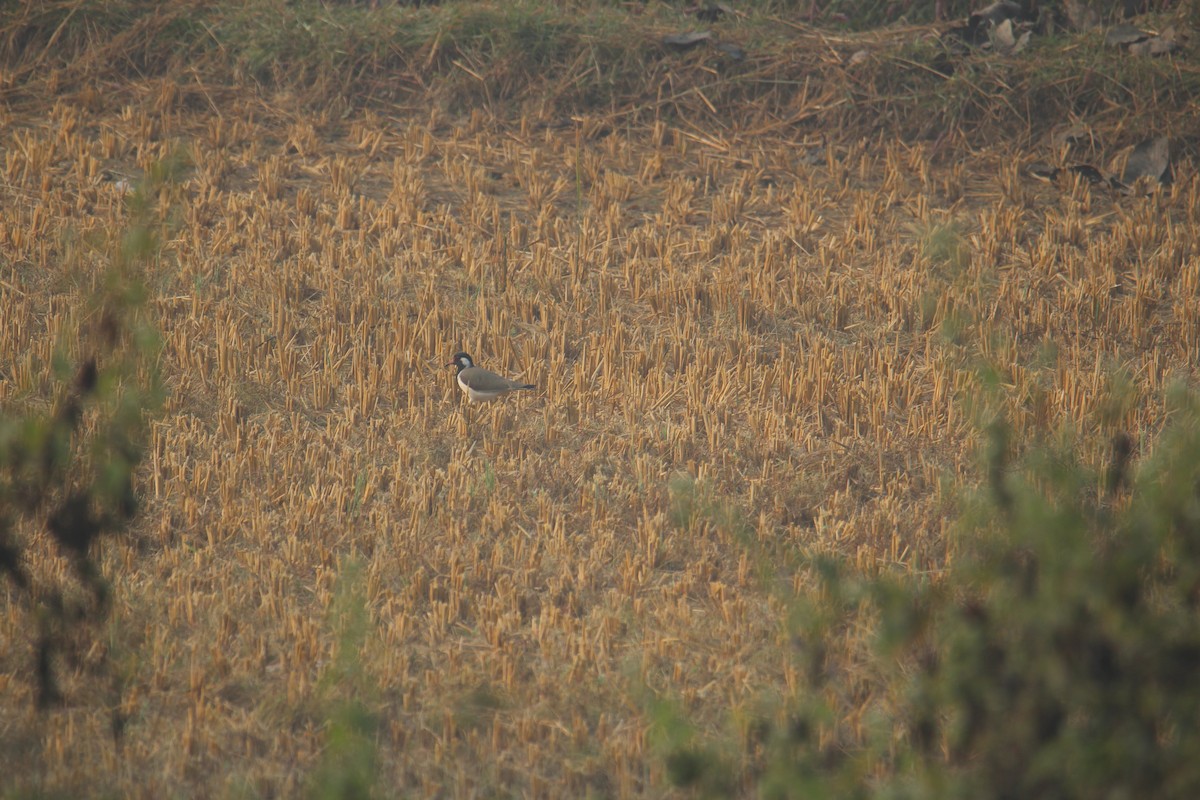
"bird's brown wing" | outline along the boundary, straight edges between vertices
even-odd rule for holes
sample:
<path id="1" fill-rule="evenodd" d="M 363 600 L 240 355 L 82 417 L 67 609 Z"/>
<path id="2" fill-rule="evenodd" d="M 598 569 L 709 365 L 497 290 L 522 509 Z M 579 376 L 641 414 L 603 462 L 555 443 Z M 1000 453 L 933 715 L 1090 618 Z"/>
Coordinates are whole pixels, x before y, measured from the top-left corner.
<path id="1" fill-rule="evenodd" d="M 461 371 L 459 378 L 464 385 L 477 392 L 493 392 L 529 388 L 529 385 L 507 379 L 483 368 L 473 367 Z"/>

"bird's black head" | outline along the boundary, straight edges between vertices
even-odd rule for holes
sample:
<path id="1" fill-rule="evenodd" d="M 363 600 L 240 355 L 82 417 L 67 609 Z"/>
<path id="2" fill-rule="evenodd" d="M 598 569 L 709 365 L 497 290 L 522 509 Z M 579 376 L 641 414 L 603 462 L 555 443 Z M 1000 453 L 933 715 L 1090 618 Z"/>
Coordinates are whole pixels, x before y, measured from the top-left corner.
<path id="1" fill-rule="evenodd" d="M 473 362 L 470 356 L 464 352 L 458 352 L 453 356 L 452 361 L 443 366 L 456 366 L 459 373 L 464 369 L 469 368 L 473 366 Z"/>

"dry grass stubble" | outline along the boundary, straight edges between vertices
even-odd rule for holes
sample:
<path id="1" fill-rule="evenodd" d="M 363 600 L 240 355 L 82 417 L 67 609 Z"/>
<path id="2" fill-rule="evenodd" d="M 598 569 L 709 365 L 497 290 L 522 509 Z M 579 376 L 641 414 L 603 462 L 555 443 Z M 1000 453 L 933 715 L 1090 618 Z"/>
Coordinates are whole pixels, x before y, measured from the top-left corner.
<path id="1" fill-rule="evenodd" d="M 55 341 L 71 341 L 103 255 L 96 234 L 123 225 L 122 195 L 107 171 L 133 176 L 182 140 L 196 162 L 168 249 L 151 276 L 171 397 L 141 481 L 148 499 L 139 540 L 106 543 L 106 569 L 119 577 L 112 629 L 65 684 L 70 705 L 43 718 L 31 717 L 25 611 L 8 593 L 0 621 L 0 725 L 4 762 L 32 765 L 21 786 L 139 796 L 293 793 L 317 758 L 325 724 L 317 688 L 336 644 L 325 619 L 343 558 L 358 559 L 372 627 L 361 661 L 377 691 L 383 783 L 418 794 L 661 795 L 662 769 L 651 751 L 638 687 L 677 694 L 705 725 L 799 690 L 781 594 L 762 582 L 760 557 L 775 557 L 770 583 L 802 585 L 786 554 L 834 550 L 862 567 L 938 571 L 952 554 L 947 493 L 974 473 L 970 409 L 979 358 L 998 365 L 998 394 L 1022 436 L 1073 423 L 1092 459 L 1115 429 L 1145 440 L 1163 424 L 1162 388 L 1173 377 L 1192 378 L 1200 349 L 1197 180 L 1184 164 L 1172 189 L 1138 200 L 1029 184 L 1007 153 L 959 150 L 953 166 L 932 163 L 921 144 L 831 146 L 822 164 L 801 165 L 794 142 L 658 124 L 624 129 L 586 118 L 572 130 L 503 125 L 485 116 L 396 120 L 365 113 L 341 123 L 233 99 L 222 113 L 181 103 L 157 82 L 118 114 L 59 99 L 49 115 L 4 111 L 0 290 L 0 403 L 43 403 Z M 539 385 L 536 394 L 467 410 L 443 362 L 461 346 L 485 366 Z M 98 690 L 86 667 L 109 648 L 123 673 L 116 693 Z M 698 513 L 673 516 L 672 476 L 692 478 Z M 1109 368 L 1124 368 L 1133 388 L 1114 408 Z M 109 729 L 114 706 L 130 716 L 118 748 Z M 44 576 L 64 570 L 51 558 L 30 566 Z"/>

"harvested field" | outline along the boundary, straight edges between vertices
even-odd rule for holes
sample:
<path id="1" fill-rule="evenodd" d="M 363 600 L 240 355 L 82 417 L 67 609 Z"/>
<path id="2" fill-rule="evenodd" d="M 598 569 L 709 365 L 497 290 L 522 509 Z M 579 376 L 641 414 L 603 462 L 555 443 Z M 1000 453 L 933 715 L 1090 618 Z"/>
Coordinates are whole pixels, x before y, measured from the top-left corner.
<path id="1" fill-rule="evenodd" d="M 29 766 L 0 780 L 6 796 L 292 796 L 311 784 L 339 709 L 353 697 L 374 717 L 380 787 L 403 796 L 664 796 L 672 791 L 654 741 L 650 697 L 673 696 L 707 734 L 733 738 L 745 792 L 754 790 L 756 752 L 747 721 L 781 712 L 805 687 L 787 620 L 792 597 L 813 585 L 806 558 L 833 553 L 860 571 L 938 574 L 953 562 L 957 494 L 980 481 L 978 432 L 997 411 L 1007 413 L 1018 446 L 1073 430 L 1083 461 L 1102 463 L 1115 433 L 1150 442 L 1166 423 L 1166 387 L 1194 383 L 1200 358 L 1200 184 L 1187 157 L 1173 163 L 1174 183 L 1150 194 L 1122 194 L 1081 181 L 1035 182 L 1025 168 L 1048 152 L 1026 143 L 975 146 L 963 131 L 907 143 L 884 130 L 768 125 L 751 99 L 708 116 L 646 101 L 634 115 L 591 110 L 556 116 L 482 102 L 472 110 L 418 102 L 333 105 L 324 112 L 297 95 L 178 71 L 112 86 L 111 98 L 77 82 L 41 96 L 16 91 L 0 109 L 0 408 L 49 411 L 58 392 L 51 367 L 58 348 L 79 360 L 89 352 L 89 298 L 105 276 L 133 183 L 182 147 L 193 168 L 159 193 L 164 246 L 145 267 L 149 320 L 162 336 L 159 365 L 168 393 L 136 482 L 144 500 L 133 535 L 103 540 L 95 552 L 114 589 L 112 613 L 79 653 L 61 658 L 62 707 L 34 712 L 32 609 L 6 584 L 0 602 L 0 762 Z M 467 405 L 446 363 L 455 350 L 538 388 L 489 405 Z M 69 569 L 35 518 L 20 524 L 38 581 L 70 580 Z M 829 646 L 844 654 L 848 705 L 863 719 L 884 703 L 854 669 L 861 631 Z M 1133 142 L 1117 124 L 1095 131 L 1105 154 Z M 359 628 L 338 608 L 366 609 Z"/>

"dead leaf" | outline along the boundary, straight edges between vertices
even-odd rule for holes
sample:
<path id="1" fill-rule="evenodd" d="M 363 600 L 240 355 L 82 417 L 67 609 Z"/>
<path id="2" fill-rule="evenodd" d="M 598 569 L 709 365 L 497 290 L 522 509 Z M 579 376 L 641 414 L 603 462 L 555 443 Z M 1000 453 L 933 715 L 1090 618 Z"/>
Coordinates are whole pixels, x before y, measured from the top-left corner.
<path id="1" fill-rule="evenodd" d="M 716 49 L 730 57 L 734 61 L 738 62 L 743 61 L 746 57 L 745 51 L 739 45 L 729 42 L 722 42 L 716 45 Z"/>
<path id="2" fill-rule="evenodd" d="M 673 49 L 686 50 L 711 39 L 712 35 L 708 30 L 701 32 L 694 32 L 666 35 L 662 40 L 663 44 Z"/>
<path id="3" fill-rule="evenodd" d="M 1127 24 L 1118 24 L 1109 30 L 1104 37 L 1107 44 L 1120 47 L 1130 45 L 1150 38 L 1150 34 L 1135 27 Z"/>
<path id="4" fill-rule="evenodd" d="M 1030 176 L 1042 181 L 1053 181 L 1059 172 L 1058 169 L 1040 162 L 1038 162 L 1030 165 L 1027 169 Z"/>
<path id="5" fill-rule="evenodd" d="M 860 49 L 851 55 L 847 62 L 847 66 L 855 66 L 868 60 L 869 56 L 869 52 L 864 49 Z"/>

